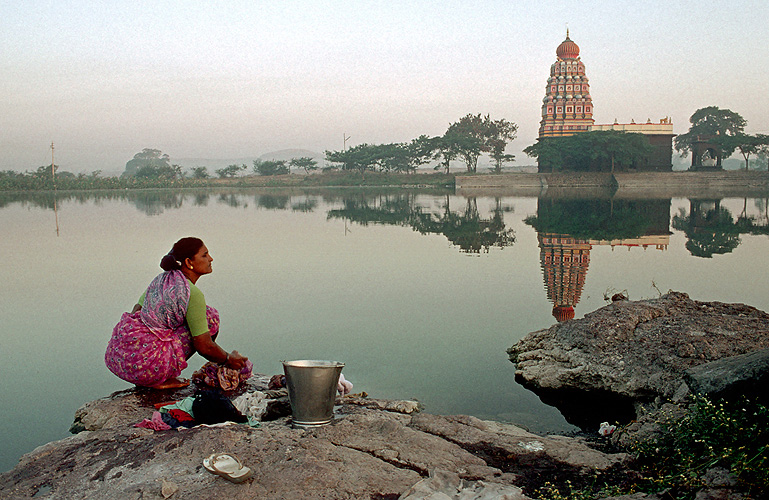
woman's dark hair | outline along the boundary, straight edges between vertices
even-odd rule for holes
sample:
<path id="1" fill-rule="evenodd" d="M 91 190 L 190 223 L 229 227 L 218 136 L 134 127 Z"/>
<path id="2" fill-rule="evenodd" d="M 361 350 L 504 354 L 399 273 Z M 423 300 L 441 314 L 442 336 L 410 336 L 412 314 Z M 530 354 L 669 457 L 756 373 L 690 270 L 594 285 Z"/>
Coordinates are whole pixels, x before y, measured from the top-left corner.
<path id="1" fill-rule="evenodd" d="M 193 237 L 185 237 L 176 242 L 173 246 L 171 251 L 161 259 L 160 266 L 164 271 L 180 270 L 186 258 L 192 259 L 204 244 L 201 239 Z"/>

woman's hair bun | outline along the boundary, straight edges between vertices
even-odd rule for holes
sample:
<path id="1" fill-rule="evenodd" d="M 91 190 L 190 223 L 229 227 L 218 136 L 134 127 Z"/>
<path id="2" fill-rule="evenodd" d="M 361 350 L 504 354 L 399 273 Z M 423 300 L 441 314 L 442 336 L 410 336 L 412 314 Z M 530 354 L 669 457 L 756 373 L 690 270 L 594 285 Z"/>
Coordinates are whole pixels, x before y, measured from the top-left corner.
<path id="1" fill-rule="evenodd" d="M 161 259 L 160 266 L 164 271 L 178 270 L 182 267 L 180 262 L 174 256 L 170 254 L 167 254 Z"/>
<path id="2" fill-rule="evenodd" d="M 203 240 L 193 237 L 185 237 L 176 242 L 169 253 L 162 258 L 160 266 L 164 271 L 177 270 L 182 269 L 182 265 L 188 258 L 193 259 L 198 252 L 203 246 Z"/>

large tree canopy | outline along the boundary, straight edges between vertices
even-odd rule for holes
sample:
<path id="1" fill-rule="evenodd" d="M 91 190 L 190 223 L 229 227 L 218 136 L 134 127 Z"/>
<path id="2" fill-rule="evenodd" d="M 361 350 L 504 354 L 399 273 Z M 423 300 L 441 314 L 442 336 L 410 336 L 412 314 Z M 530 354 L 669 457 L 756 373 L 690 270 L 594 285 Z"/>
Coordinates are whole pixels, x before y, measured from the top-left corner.
<path id="1" fill-rule="evenodd" d="M 747 123 L 741 115 L 728 109 L 721 109 L 715 106 L 710 106 L 696 110 L 690 118 L 691 125 L 688 132 L 675 138 L 675 148 L 684 158 L 692 148 L 692 144 L 700 136 L 711 139 L 722 148 L 722 157 L 728 157 L 735 151 L 734 143 L 726 138 L 742 134 Z"/>
<path id="2" fill-rule="evenodd" d="M 449 150 L 455 151 L 457 155 L 463 158 L 468 172 L 476 172 L 478 159 L 482 153 L 488 153 L 495 162 L 495 171 L 500 172 L 504 161 L 511 161 L 515 157 L 504 153 L 508 143 L 515 139 L 518 126 L 504 119 L 496 120 L 491 120 L 489 115 L 474 114 L 468 114 L 450 125 L 444 137 Z"/>
<path id="3" fill-rule="evenodd" d="M 527 155 L 537 158 L 541 169 L 553 171 L 561 170 L 582 171 L 611 171 L 630 168 L 647 158 L 652 149 L 647 137 L 641 134 L 610 130 L 586 132 L 563 137 L 549 137 L 539 139 L 537 143 L 528 147 L 524 151 Z"/>
<path id="4" fill-rule="evenodd" d="M 158 171 L 165 172 L 171 169 L 170 159 L 168 155 L 157 149 L 145 148 L 140 152 L 135 154 L 133 158 L 126 163 L 125 172 L 121 175 L 127 177 L 136 176 L 140 169 L 145 166 L 144 172 L 153 171 Z"/>

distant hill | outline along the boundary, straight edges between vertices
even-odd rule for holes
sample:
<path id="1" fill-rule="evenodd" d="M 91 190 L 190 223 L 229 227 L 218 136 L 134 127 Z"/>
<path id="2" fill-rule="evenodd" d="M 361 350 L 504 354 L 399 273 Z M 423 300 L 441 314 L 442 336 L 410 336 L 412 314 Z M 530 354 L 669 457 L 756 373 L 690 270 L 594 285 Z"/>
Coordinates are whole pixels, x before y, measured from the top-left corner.
<path id="1" fill-rule="evenodd" d="M 317 161 L 321 164 L 325 158 L 325 154 L 318 153 L 310 150 L 302 149 L 285 149 L 264 154 L 259 157 L 260 160 L 267 160 L 278 161 L 283 160 L 288 161 L 294 158 L 309 157 Z"/>
<path id="2" fill-rule="evenodd" d="M 306 157 L 310 157 L 317 161 L 319 165 L 323 164 L 325 156 L 323 154 L 304 149 L 286 149 L 263 154 L 257 157 L 225 158 L 171 158 L 171 163 L 180 165 L 185 169 L 190 169 L 194 167 L 206 167 L 210 173 L 233 164 L 239 165 L 246 164 L 249 170 L 252 168 L 254 160 L 283 160 L 288 161 L 294 158 Z"/>
<path id="3" fill-rule="evenodd" d="M 205 158 L 171 158 L 171 163 L 180 165 L 186 169 L 189 169 L 195 167 L 206 167 L 209 171 L 213 172 L 213 170 L 222 168 L 234 164 L 240 165 L 245 163 L 250 169 L 256 157 L 245 157 L 243 158 L 221 158 L 217 159 Z"/>

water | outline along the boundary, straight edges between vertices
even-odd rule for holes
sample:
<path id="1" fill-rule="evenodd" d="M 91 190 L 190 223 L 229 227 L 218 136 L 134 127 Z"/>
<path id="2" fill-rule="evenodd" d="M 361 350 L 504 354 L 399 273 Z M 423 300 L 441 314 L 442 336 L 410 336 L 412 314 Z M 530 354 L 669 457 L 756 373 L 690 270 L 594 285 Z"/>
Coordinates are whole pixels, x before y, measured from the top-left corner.
<path id="1" fill-rule="evenodd" d="M 345 362 L 345 377 L 375 398 L 417 398 L 434 414 L 464 414 L 520 424 L 536 432 L 576 430 L 560 414 L 514 382 L 514 368 L 504 351 L 528 332 L 554 325 L 554 301 L 563 306 L 555 313 L 580 316 L 606 304 L 605 295 L 626 290 L 631 299 L 654 297 L 670 289 L 688 292 L 694 299 L 744 303 L 769 310 L 766 286 L 767 200 L 736 198 L 694 202 L 684 199 L 582 201 L 515 197 L 464 197 L 452 194 L 395 191 L 366 194 L 340 190 L 309 193 L 285 191 L 211 190 L 180 193 L 153 191 L 95 194 L 0 195 L 0 228 L 6 272 L 0 291 L 0 313 L 4 328 L 0 362 L 0 433 L 3 437 L 0 470 L 12 469 L 21 455 L 46 442 L 66 437 L 75 410 L 83 403 L 129 387 L 103 367 L 103 354 L 112 327 L 159 271 L 158 262 L 178 237 L 201 236 L 214 256 L 214 272 L 197 282 L 209 302 L 222 313 L 220 344 L 248 355 L 260 373 L 282 373 L 282 359 L 328 359 Z M 196 355 L 185 376 L 204 362 Z"/>

